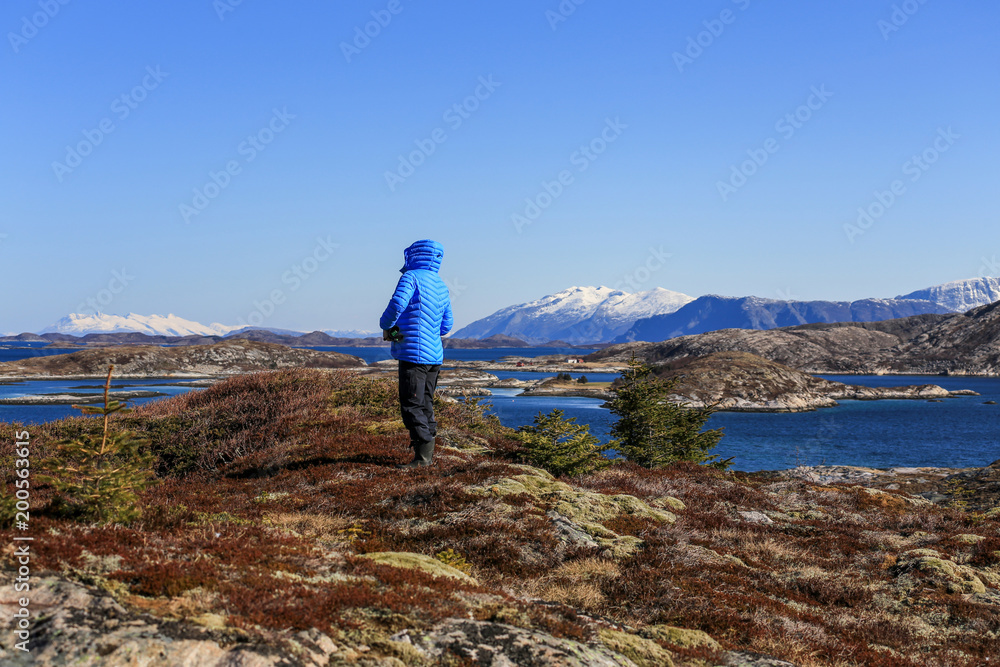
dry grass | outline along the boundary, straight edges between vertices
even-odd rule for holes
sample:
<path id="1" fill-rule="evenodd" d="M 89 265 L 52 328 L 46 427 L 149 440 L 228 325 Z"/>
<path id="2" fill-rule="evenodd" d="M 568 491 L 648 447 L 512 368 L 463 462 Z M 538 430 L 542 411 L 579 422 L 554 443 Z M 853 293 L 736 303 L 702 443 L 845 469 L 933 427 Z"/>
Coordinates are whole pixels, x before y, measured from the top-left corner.
<path id="1" fill-rule="evenodd" d="M 728 648 L 763 652 L 804 666 L 859 665 L 978 667 L 1000 652 L 1000 606 L 969 594 L 949 593 L 921 570 L 903 572 L 899 566 L 907 550 L 932 547 L 945 557 L 1000 577 L 1000 521 L 976 519 L 956 509 L 911 506 L 893 496 L 872 495 L 856 488 L 815 486 L 682 465 L 652 472 L 624 462 L 573 483 L 604 494 L 631 494 L 647 501 L 672 495 L 686 504 L 673 525 L 625 515 L 606 522 L 607 529 L 639 537 L 644 544 L 633 556 L 612 562 L 597 549 L 567 546 L 548 516 L 549 500 L 525 494 L 496 498 L 469 491 L 521 473 L 518 442 L 472 407 L 445 403 L 438 409 L 441 430 L 489 444 L 489 453 L 449 449 L 436 468 L 404 472 L 393 466 L 408 459 L 407 435 L 387 426 L 395 417 L 395 383 L 338 372 L 287 371 L 239 377 L 208 390 L 145 406 L 120 422 L 150 436 L 160 482 L 141 496 L 142 519 L 126 526 L 84 526 L 51 514 L 52 488 L 33 487 L 32 528 L 48 535 L 35 554 L 34 571 L 94 573 L 95 563 L 115 563 L 100 576 L 127 589 L 123 601 L 167 618 L 216 613 L 261 641 L 280 641 L 286 633 L 312 627 L 328 632 L 427 626 L 450 616 L 495 619 L 579 639 L 593 637 L 594 624 L 576 615 L 576 610 L 634 627 L 657 623 L 703 630 Z M 372 563 L 358 555 L 375 551 L 411 551 L 432 557 L 450 551 L 464 558 L 478 586 Z M 96 427 L 84 419 L 72 419 L 32 428 L 33 456 L 43 458 L 56 440 Z M 10 461 L 16 426 L 0 424 L 0 461 Z M 744 521 L 739 510 L 766 511 L 779 518 L 771 525 Z M 822 512 L 812 519 L 780 519 L 805 510 Z M 976 544 L 955 537 L 971 533 L 986 538 Z M 11 489 L 13 466 L 3 466 Z"/>

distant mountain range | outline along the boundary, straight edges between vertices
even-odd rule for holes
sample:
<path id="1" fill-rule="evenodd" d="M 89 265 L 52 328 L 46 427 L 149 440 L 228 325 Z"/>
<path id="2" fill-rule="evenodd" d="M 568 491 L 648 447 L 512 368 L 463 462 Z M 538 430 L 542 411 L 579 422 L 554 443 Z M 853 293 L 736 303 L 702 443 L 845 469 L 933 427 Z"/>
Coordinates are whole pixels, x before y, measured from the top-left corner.
<path id="1" fill-rule="evenodd" d="M 557 338 L 575 344 L 601 342 L 660 341 L 679 336 L 731 328 L 763 330 L 812 323 L 879 321 L 917 315 L 961 312 L 1000 300 L 1000 279 L 984 277 L 947 283 L 890 299 L 864 299 L 852 302 L 775 300 L 751 296 L 744 297 L 704 296 L 697 298 L 663 289 L 631 294 L 603 287 L 574 287 L 534 301 L 504 308 L 459 330 L 455 335 L 467 338 L 480 338 L 498 334 L 516 337 L 535 343 Z"/>
<path id="2" fill-rule="evenodd" d="M 662 288 L 634 293 L 603 287 L 573 287 L 533 301 L 503 308 L 454 332 L 450 338 L 459 346 L 458 339 L 481 340 L 493 337 L 535 345 L 558 341 L 573 345 L 641 341 L 657 342 L 679 336 L 731 328 L 762 330 L 813 323 L 881 321 L 916 315 L 962 312 L 1000 300 L 1000 281 L 992 276 L 946 283 L 888 299 L 864 299 L 852 302 L 775 300 L 752 296 L 732 297 L 709 295 L 696 298 Z M 37 334 L 23 334 L 15 339 L 75 342 L 84 336 L 102 344 L 131 342 L 134 334 L 172 339 L 168 344 L 198 344 L 229 337 L 302 345 L 366 345 L 378 342 L 379 332 L 330 330 L 307 333 L 274 328 L 228 326 L 216 323 L 206 325 L 173 315 L 70 314 Z"/>
<path id="3" fill-rule="evenodd" d="M 931 313 L 941 314 L 955 311 L 928 300 L 882 299 L 867 299 L 851 302 L 809 301 L 788 301 L 750 297 L 726 297 L 710 295 L 698 298 L 674 313 L 639 319 L 623 334 L 613 339 L 613 343 L 637 341 L 661 341 L 680 336 L 731 328 L 764 330 L 810 323 L 855 322 L 871 322 Z"/>
<path id="4" fill-rule="evenodd" d="M 291 330 L 265 327 L 229 326 L 216 323 L 206 325 L 170 314 L 165 316 L 159 315 L 142 315 L 131 313 L 120 315 L 97 313 L 92 315 L 80 314 L 71 314 L 62 318 L 52 325 L 42 330 L 37 334 L 62 334 L 79 337 L 94 334 L 140 333 L 150 336 L 183 337 L 190 336 L 223 337 L 240 335 L 255 331 L 263 331 L 285 336 L 301 336 L 305 333 Z M 326 330 L 321 332 L 333 338 L 365 338 L 380 335 L 374 332 L 359 330 Z"/>

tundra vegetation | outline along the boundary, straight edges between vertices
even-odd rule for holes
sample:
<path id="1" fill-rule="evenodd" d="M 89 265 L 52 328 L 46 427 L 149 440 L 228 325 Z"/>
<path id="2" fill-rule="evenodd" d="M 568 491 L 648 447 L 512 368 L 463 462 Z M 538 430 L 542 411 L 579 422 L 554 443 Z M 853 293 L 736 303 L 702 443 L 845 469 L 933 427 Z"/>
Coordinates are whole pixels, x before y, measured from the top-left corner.
<path id="1" fill-rule="evenodd" d="M 399 420 L 395 381 L 338 370 L 283 370 L 238 376 L 209 388 L 108 415 L 110 433 L 131 433 L 140 456 L 149 456 L 156 483 L 135 489 L 134 516 L 100 517 L 63 513 L 67 491 L 34 475 L 31 488 L 32 647 L 36 660 L 123 665 L 157 637 L 169 637 L 154 648 L 168 653 L 201 640 L 253 664 L 412 665 L 490 665 L 487 648 L 507 637 L 520 644 L 497 648 L 514 664 L 716 665 L 753 651 L 804 666 L 974 667 L 1000 654 L 1000 514 L 927 503 L 904 493 L 740 473 L 682 461 L 647 467 L 621 460 L 575 477 L 557 477 L 530 463 L 530 449 L 516 433 L 486 416 L 476 403 L 439 402 L 438 464 L 407 472 L 393 466 L 408 459 L 408 434 Z M 103 436 L 103 420 L 77 417 L 30 428 L 34 462 L 67 455 L 59 442 L 94 442 Z M 45 593 L 72 585 L 75 596 L 60 598 L 62 606 L 86 593 L 99 598 L 100 614 L 64 616 L 58 606 L 39 608 Z M 23 425 L 0 424 L 0 457 L 7 496 L 13 495 L 14 436 Z M 576 663 L 521 659 L 516 650 L 582 655 Z M 118 643 L 111 639 L 143 622 L 150 632 Z M 11 548 L 2 547 L 5 580 L 18 568 Z M 11 656 L 10 628 L 3 625 L 0 650 Z"/>

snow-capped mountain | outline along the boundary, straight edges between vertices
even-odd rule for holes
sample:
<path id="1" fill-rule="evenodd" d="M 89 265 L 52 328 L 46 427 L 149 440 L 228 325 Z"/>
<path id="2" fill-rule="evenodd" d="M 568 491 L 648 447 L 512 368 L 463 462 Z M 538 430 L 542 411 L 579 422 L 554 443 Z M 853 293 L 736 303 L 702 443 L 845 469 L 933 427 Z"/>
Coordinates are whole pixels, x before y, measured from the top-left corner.
<path id="1" fill-rule="evenodd" d="M 241 326 L 229 326 L 217 323 L 206 325 L 170 314 L 165 316 L 159 315 L 141 315 L 130 313 L 119 315 L 99 313 L 91 315 L 83 314 L 71 314 L 62 318 L 37 334 L 58 333 L 79 336 L 95 333 L 123 333 L 136 332 L 149 335 L 172 336 L 200 335 L 205 336 L 230 336 L 258 330 L 289 336 L 302 336 L 305 332 L 274 328 Z M 381 333 L 363 330 L 326 330 L 322 332 L 336 338 L 363 338 L 382 335 Z"/>
<path id="2" fill-rule="evenodd" d="M 38 333 L 60 333 L 78 336 L 94 333 L 112 333 L 137 332 L 150 335 L 179 336 L 195 335 L 218 336 L 224 335 L 238 328 L 217 324 L 205 325 L 178 317 L 172 314 L 166 315 L 141 315 L 130 313 L 122 316 L 102 313 L 92 315 L 80 314 L 70 314 Z"/>
<path id="3" fill-rule="evenodd" d="M 454 338 L 484 338 L 498 334 L 507 335 L 534 343 L 561 340 L 571 343 L 586 343 L 608 340 L 626 331 L 637 319 L 673 312 L 694 299 L 687 295 L 660 288 L 638 293 L 630 293 L 602 286 L 598 287 L 573 287 L 531 302 L 510 306 L 464 327 L 453 334 Z"/>
<path id="4" fill-rule="evenodd" d="M 988 276 L 973 279 L 953 281 L 913 292 L 906 295 L 895 297 L 899 299 L 918 299 L 931 301 L 939 304 L 951 311 L 962 312 L 1000 300 L 1000 279 Z"/>

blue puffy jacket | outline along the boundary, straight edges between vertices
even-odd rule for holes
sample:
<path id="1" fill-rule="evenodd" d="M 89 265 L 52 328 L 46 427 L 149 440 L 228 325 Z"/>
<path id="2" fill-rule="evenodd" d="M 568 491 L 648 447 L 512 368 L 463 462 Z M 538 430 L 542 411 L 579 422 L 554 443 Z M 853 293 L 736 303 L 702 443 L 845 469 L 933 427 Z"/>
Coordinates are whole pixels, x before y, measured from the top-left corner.
<path id="1" fill-rule="evenodd" d="M 420 364 L 442 364 L 444 355 L 441 337 L 449 332 L 453 324 L 453 316 L 448 289 L 438 274 L 443 256 L 443 245 L 431 240 L 421 240 L 414 243 L 403 252 L 405 260 L 402 273 L 392 297 L 380 320 L 380 327 L 385 331 L 398 324 L 404 340 L 391 343 L 391 355 L 394 359 Z"/>

